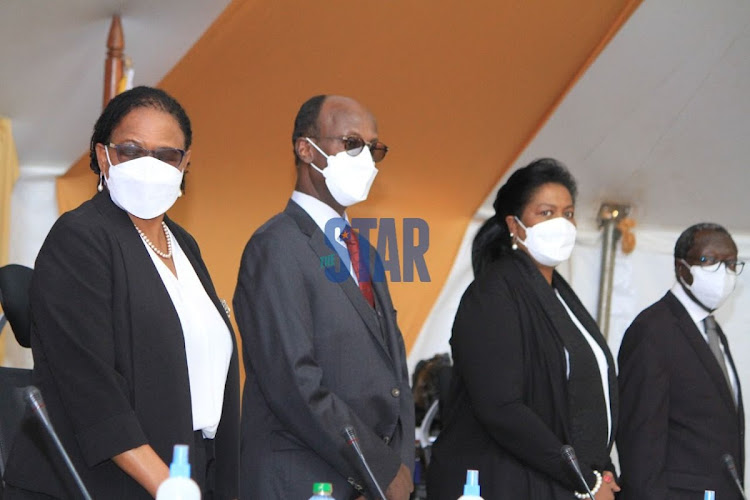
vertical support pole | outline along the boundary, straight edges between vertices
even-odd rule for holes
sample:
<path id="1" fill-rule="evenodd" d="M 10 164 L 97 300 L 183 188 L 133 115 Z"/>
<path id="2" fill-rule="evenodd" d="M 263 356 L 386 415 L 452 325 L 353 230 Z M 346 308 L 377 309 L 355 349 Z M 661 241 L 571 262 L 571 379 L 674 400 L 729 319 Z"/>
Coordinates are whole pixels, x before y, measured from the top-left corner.
<path id="1" fill-rule="evenodd" d="M 628 215 L 630 211 L 630 206 L 607 203 L 603 203 L 600 208 L 598 219 L 603 232 L 602 243 L 601 264 L 597 316 L 597 322 L 604 337 L 608 339 L 614 269 L 617 241 L 620 236 L 617 226 L 620 220 Z"/>
<path id="2" fill-rule="evenodd" d="M 114 15 L 110 27 L 107 43 L 107 57 L 105 63 L 104 88 L 103 101 L 103 109 L 107 104 L 117 93 L 117 86 L 123 74 L 123 62 L 124 36 L 119 15 Z"/>

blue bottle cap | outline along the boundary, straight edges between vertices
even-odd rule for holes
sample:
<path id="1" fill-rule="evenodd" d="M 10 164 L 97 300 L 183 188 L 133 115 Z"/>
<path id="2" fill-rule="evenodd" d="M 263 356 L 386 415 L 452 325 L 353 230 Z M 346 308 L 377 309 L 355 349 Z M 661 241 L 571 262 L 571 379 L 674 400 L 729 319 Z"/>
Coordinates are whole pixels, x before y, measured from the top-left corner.
<path id="1" fill-rule="evenodd" d="M 479 477 L 479 472 L 476 470 L 467 470 L 466 479 L 466 484 L 464 485 L 463 496 L 480 496 L 480 489 L 478 477 Z"/>
<path id="2" fill-rule="evenodd" d="M 170 468 L 170 477 L 177 477 L 190 478 L 191 471 L 191 467 L 188 459 L 189 449 L 188 445 L 179 444 L 174 446 L 173 451 L 173 459 Z"/>

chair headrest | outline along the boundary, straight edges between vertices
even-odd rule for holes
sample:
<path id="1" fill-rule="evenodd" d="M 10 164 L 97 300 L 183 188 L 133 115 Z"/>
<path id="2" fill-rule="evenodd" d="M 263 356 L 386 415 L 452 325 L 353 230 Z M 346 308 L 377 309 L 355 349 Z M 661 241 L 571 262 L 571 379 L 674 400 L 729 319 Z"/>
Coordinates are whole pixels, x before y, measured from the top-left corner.
<path id="1" fill-rule="evenodd" d="M 29 292 L 33 270 L 28 267 L 16 264 L 10 264 L 0 268 L 0 304 L 19 344 L 25 347 L 30 347 L 30 315 Z"/>

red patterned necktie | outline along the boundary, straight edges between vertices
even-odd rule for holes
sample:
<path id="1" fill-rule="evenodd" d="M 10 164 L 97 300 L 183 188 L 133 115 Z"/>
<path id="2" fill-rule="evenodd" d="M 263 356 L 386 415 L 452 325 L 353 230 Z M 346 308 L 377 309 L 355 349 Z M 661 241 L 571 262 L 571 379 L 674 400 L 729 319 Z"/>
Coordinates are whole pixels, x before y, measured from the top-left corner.
<path id="1" fill-rule="evenodd" d="M 350 258 L 351 264 L 357 278 L 361 292 L 369 304 L 374 308 L 374 295 L 369 270 L 367 266 L 360 266 L 360 248 L 357 234 L 352 230 L 350 226 L 346 226 L 346 228 L 342 231 L 340 236 L 346 245 Z"/>

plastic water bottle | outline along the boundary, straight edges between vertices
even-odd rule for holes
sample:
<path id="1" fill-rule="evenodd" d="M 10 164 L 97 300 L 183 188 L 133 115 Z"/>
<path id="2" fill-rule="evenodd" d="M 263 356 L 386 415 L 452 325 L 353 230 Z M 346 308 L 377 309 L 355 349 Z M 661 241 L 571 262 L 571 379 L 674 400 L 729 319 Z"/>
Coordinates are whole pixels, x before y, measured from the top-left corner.
<path id="1" fill-rule="evenodd" d="M 201 493 L 199 487 L 190 477 L 191 467 L 188 459 L 189 447 L 186 445 L 175 445 L 173 451 L 173 458 L 170 468 L 170 477 L 160 485 L 157 491 L 156 500 L 201 500 Z"/>
<path id="2" fill-rule="evenodd" d="M 711 490 L 705 490 L 704 496 L 704 500 L 715 500 L 715 491 Z"/>
<path id="3" fill-rule="evenodd" d="M 335 500 L 332 495 L 332 483 L 314 483 L 313 488 L 313 495 L 309 500 Z"/>
<path id="4" fill-rule="evenodd" d="M 464 484 L 463 495 L 457 500 L 483 500 L 480 494 L 480 489 L 478 477 L 479 477 L 479 472 L 476 470 L 467 470 L 466 481 L 465 486 Z"/>

